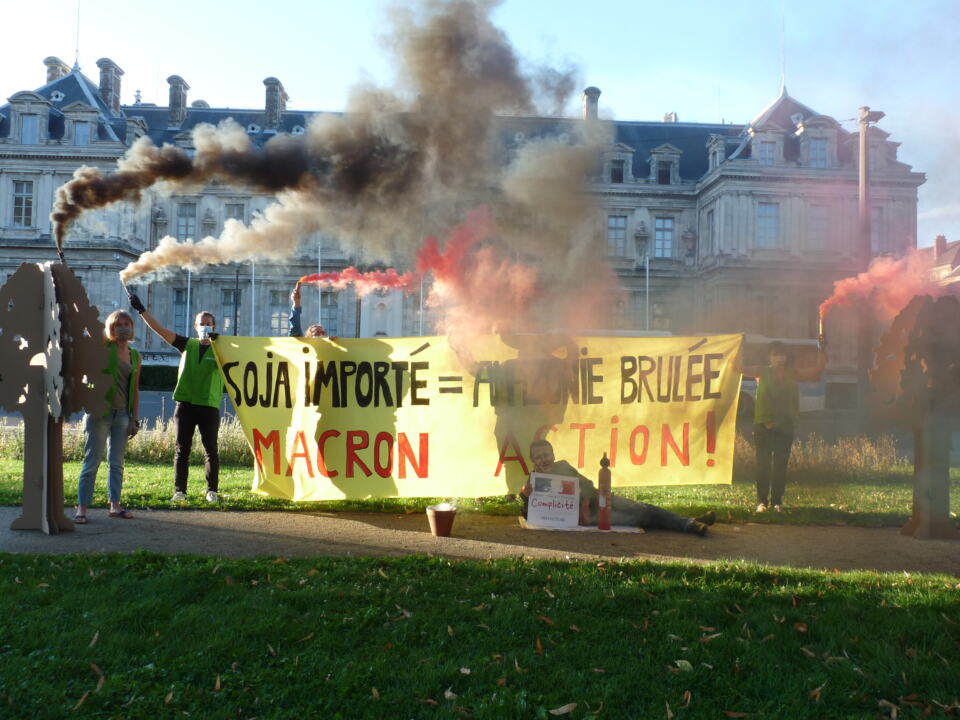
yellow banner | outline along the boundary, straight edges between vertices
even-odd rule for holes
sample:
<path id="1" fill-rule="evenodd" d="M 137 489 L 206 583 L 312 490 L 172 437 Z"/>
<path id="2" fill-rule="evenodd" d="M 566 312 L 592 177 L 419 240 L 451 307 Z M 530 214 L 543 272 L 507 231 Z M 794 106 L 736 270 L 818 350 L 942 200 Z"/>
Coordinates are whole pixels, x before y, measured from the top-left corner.
<path id="1" fill-rule="evenodd" d="M 565 459 L 594 481 L 604 452 L 610 459 L 614 486 L 731 483 L 742 335 L 718 335 L 699 337 L 639 337 L 483 336 L 455 348 L 443 337 L 356 339 L 219 337 L 213 345 L 231 399 L 255 457 L 254 491 L 297 501 L 377 497 L 478 497 L 517 492 L 532 469 L 528 454 L 530 441 L 544 436 L 553 443 L 557 459 Z"/>

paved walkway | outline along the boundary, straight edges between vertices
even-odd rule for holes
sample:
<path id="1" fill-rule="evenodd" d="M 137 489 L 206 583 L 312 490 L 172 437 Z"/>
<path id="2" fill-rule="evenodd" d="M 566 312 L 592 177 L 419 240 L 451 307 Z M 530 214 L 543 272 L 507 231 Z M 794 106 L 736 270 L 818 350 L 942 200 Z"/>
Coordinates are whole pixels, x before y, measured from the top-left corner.
<path id="1" fill-rule="evenodd" d="M 137 549 L 166 553 L 187 553 L 231 557 L 282 556 L 399 556 L 417 553 L 476 559 L 517 556 L 560 559 L 639 558 L 701 562 L 720 560 L 743 560 L 775 565 L 829 569 L 946 573 L 960 578 L 960 540 L 921 541 L 900 535 L 896 528 L 877 529 L 835 526 L 802 526 L 722 523 L 714 526 L 706 538 L 664 531 L 640 533 L 559 532 L 523 530 L 514 517 L 462 514 L 457 517 L 451 538 L 431 537 L 425 514 L 215 511 L 185 510 L 137 511 L 134 520 L 108 519 L 106 509 L 91 509 L 90 523 L 58 536 L 48 536 L 36 531 L 9 531 L 10 524 L 19 514 L 19 508 L 4 507 L 0 509 L 0 552 L 57 554 L 130 552 Z"/>

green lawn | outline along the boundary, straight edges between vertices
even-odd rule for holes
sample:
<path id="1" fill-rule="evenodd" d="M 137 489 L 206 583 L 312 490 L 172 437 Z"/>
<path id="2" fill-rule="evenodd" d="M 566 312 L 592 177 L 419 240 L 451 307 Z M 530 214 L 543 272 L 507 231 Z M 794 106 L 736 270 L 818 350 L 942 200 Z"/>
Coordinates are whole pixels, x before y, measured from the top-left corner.
<path id="1" fill-rule="evenodd" d="M 618 493 L 664 506 L 688 517 L 715 508 L 721 521 L 746 521 L 770 523 L 843 524 L 867 526 L 899 526 L 908 518 L 912 500 L 912 483 L 908 469 L 896 468 L 888 472 L 860 473 L 852 477 L 819 475 L 808 470 L 791 473 L 788 487 L 789 512 L 756 514 L 752 479 L 748 471 L 738 471 L 733 485 L 664 487 L 617 489 Z M 124 501 L 131 508 L 168 508 L 173 490 L 171 465 L 127 461 Z M 215 506 L 220 509 L 317 509 L 318 503 L 297 503 L 256 495 L 250 492 L 253 471 L 248 467 L 226 466 L 221 469 L 221 503 Z M 410 498 L 328 502 L 321 504 L 326 510 L 420 511 L 437 498 Z M 0 460 L 0 505 L 19 505 L 22 492 L 22 463 L 16 460 Z M 517 505 L 502 498 L 491 498 L 479 503 L 474 499 L 458 500 L 461 510 L 501 514 L 517 512 Z M 194 466 L 191 470 L 190 506 L 211 509 L 203 499 L 204 484 L 202 466 Z M 80 462 L 67 462 L 63 467 L 68 505 L 74 505 Z M 104 465 L 96 485 L 95 504 L 106 505 L 106 469 Z M 954 473 L 951 493 L 952 511 L 960 515 L 960 473 Z"/>
<path id="2" fill-rule="evenodd" d="M 0 556 L 0 615 L 5 619 L 0 648 L 0 709 L 3 717 L 77 718 L 553 718 L 915 718 L 957 713 L 960 692 L 956 672 L 960 658 L 960 610 L 956 577 L 817 572 L 721 564 L 703 567 L 650 563 L 574 563 L 512 560 L 454 562 L 433 558 L 373 559 L 219 560 L 138 553 L 125 556 Z"/>

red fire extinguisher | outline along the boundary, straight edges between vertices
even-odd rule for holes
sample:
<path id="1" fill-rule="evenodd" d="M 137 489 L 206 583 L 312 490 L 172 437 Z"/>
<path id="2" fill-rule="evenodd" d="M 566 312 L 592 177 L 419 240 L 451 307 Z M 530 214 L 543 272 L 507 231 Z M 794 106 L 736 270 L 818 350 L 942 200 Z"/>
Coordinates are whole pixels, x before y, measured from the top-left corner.
<path id="1" fill-rule="evenodd" d="M 611 506 L 612 502 L 611 483 L 611 473 L 609 469 L 610 462 L 605 452 L 600 462 L 601 468 L 598 474 L 598 530 L 611 530 Z"/>

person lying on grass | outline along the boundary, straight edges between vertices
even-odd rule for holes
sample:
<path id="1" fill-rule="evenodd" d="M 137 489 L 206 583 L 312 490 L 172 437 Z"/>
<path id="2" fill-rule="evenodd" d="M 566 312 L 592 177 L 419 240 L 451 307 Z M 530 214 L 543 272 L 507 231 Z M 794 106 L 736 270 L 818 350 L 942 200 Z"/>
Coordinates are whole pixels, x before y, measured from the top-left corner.
<path id="1" fill-rule="evenodd" d="M 711 511 L 695 519 L 682 517 L 660 507 L 613 495 L 611 507 L 611 525 L 657 528 L 705 535 L 708 526 L 715 522 L 715 512 Z M 579 524 L 585 526 L 596 526 L 598 522 L 598 493 L 593 483 L 565 461 L 555 459 L 553 447 L 548 440 L 536 440 L 530 445 L 530 457 L 537 472 L 565 476 L 579 479 L 581 503 Z M 532 489 L 529 479 L 521 492 L 523 518 L 527 517 L 528 502 Z"/>

